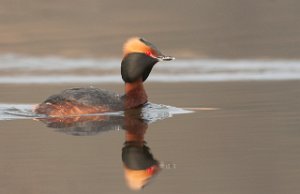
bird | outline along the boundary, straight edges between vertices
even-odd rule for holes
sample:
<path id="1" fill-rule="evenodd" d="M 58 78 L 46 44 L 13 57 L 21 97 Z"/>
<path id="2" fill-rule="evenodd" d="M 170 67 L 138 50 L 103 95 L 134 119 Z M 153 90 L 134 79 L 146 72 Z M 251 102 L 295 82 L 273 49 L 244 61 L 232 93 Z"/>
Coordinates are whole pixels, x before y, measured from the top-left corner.
<path id="1" fill-rule="evenodd" d="M 66 89 L 59 93 L 52 95 L 40 104 L 35 107 L 34 112 L 38 114 L 43 114 L 49 116 L 65 116 L 76 115 L 91 114 L 107 112 L 122 111 L 143 106 L 148 101 L 148 97 L 144 85 L 155 64 L 161 61 L 170 61 L 175 59 L 174 57 L 165 55 L 153 44 L 144 38 L 138 37 L 131 37 L 123 44 L 123 58 L 121 62 L 121 74 L 122 78 L 125 83 L 125 93 L 121 95 L 117 93 L 93 87 L 75 88 Z"/>

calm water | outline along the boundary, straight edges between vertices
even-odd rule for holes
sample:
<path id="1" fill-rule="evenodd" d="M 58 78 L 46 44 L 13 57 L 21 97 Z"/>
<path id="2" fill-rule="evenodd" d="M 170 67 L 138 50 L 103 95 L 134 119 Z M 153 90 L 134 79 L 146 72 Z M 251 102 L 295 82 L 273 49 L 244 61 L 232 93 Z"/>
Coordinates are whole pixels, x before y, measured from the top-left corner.
<path id="1" fill-rule="evenodd" d="M 61 119 L 43 119 L 32 120 L 27 114 L 32 105 L 2 104 L 2 119 L 0 123 L 0 151 L 1 155 L 0 166 L 0 193 L 132 193 L 131 189 L 127 186 L 128 176 L 131 181 L 138 179 L 136 185 L 143 183 L 145 177 L 150 179 L 142 193 L 282 193 L 297 193 L 299 189 L 300 134 L 299 129 L 300 91 L 298 82 L 224 82 L 226 83 L 194 84 L 151 84 L 147 86 L 154 102 L 167 102 L 178 107 L 210 107 L 219 109 L 203 109 L 187 114 L 181 114 L 181 109 L 157 105 L 148 107 L 147 112 L 139 111 L 126 114 L 122 113 Z M 137 147 L 124 143 L 131 138 L 148 144 L 139 143 Z M 133 173 L 136 168 L 147 168 L 143 173 Z M 150 166 L 156 165 L 155 161 L 159 162 L 159 172 Z M 134 170 L 125 171 L 126 164 Z M 39 92 L 47 91 L 47 86 Z M 29 88 L 35 86 L 20 86 Z M 141 114 L 145 119 L 139 119 Z"/>
<path id="2" fill-rule="evenodd" d="M 223 72 L 228 77 L 238 74 L 254 74 L 255 80 L 242 78 L 234 81 L 211 79 L 215 82 L 204 82 L 192 78 L 185 81 L 179 78 L 173 83 L 160 82 L 154 76 L 161 73 L 165 76 L 183 73 L 189 77 L 190 70 L 182 72 L 185 62 L 181 61 L 172 73 L 158 67 L 152 75 L 153 80 L 146 84 L 150 101 L 165 105 L 151 104 L 140 110 L 78 117 L 56 118 L 46 118 L 41 115 L 34 115 L 31 111 L 32 106 L 48 96 L 65 88 L 76 86 L 77 83 L 66 85 L 59 84 L 49 85 L 57 75 L 63 75 L 67 72 L 80 78 L 93 75 L 80 64 L 78 69 L 71 67 L 65 70 L 59 66 L 46 66 L 40 69 L 34 66 L 25 68 L 15 63 L 7 68 L 1 67 L 6 76 L 1 75 L 0 128 L 0 193 L 52 193 L 133 193 L 132 188 L 137 189 L 144 186 L 143 193 L 229 193 L 233 194 L 248 193 L 295 193 L 299 192 L 300 170 L 300 119 L 300 90 L 298 78 L 299 70 L 297 61 L 259 62 L 243 67 L 244 62 L 211 61 L 190 62 L 193 73 L 199 76 L 203 74 L 209 76 Z M 122 84 L 98 84 L 96 80 L 92 80 L 93 86 L 113 90 L 122 91 Z M 47 84 L 35 84 L 27 85 L 23 83 L 37 83 L 36 79 L 39 74 L 48 76 L 41 80 Z M 118 69 L 107 67 L 110 74 L 117 74 Z M 189 108 L 199 108 L 193 112 L 186 112 Z M 281 73 L 288 77 L 275 78 Z M 119 82 L 110 77 L 108 82 Z M 91 68 L 96 72 L 104 69 Z M 266 75 L 272 75 L 271 82 Z M 210 62 L 213 68 L 209 69 Z"/>
<path id="3" fill-rule="evenodd" d="M 171 117 L 176 114 L 182 114 L 193 113 L 191 111 L 169 106 L 150 103 L 146 103 L 143 107 L 126 111 L 104 113 L 100 114 L 83 115 L 63 117 L 48 117 L 45 115 L 39 115 L 32 112 L 33 105 L 7 104 L 0 104 L 0 120 L 20 120 L 30 119 L 44 123 L 48 127 L 55 130 L 55 131 L 74 136 L 90 136 L 99 134 L 104 132 L 113 131 L 119 132 L 120 130 L 124 130 L 125 136 L 124 145 L 122 149 L 122 158 L 126 183 L 131 190 L 139 190 L 143 188 L 148 184 L 152 177 L 154 177 L 164 168 L 169 169 L 177 167 L 175 163 L 156 160 L 151 153 L 144 136 L 148 128 L 148 124 Z"/>

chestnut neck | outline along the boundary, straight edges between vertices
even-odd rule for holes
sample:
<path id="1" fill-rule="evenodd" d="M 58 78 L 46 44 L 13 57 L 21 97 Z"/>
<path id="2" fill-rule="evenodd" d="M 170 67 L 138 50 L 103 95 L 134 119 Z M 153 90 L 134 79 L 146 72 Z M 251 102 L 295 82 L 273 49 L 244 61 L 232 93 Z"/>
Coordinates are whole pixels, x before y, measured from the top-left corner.
<path id="1" fill-rule="evenodd" d="M 125 83 L 125 109 L 128 109 L 137 107 L 146 103 L 148 98 L 145 90 L 144 87 L 142 79 L 141 79 L 131 83 Z"/>

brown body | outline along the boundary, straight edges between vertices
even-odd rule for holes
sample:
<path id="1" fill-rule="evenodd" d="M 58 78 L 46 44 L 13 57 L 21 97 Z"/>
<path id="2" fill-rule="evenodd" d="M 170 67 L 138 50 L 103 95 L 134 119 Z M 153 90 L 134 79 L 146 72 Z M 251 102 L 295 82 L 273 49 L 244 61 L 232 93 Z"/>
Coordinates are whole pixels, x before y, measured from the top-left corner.
<path id="1" fill-rule="evenodd" d="M 52 116 L 67 116 L 76 115 L 91 114 L 107 112 L 126 110 L 140 106 L 146 103 L 148 99 L 146 92 L 144 88 L 142 80 L 137 81 L 132 83 L 125 83 L 125 95 L 119 97 L 119 101 L 117 106 L 112 107 L 110 104 L 90 105 L 68 100 L 63 100 L 62 102 L 56 103 L 46 102 L 41 104 L 36 107 L 35 112 L 39 114 L 44 114 Z"/>
<path id="2" fill-rule="evenodd" d="M 109 112 L 109 109 L 105 107 L 101 107 L 89 106 L 78 104 L 71 102 L 66 102 L 62 104 L 49 104 L 45 103 L 38 105 L 38 106 L 35 110 L 36 113 L 41 114 L 45 114 L 51 116 L 70 116 L 87 114 L 91 114 L 105 112 Z"/>

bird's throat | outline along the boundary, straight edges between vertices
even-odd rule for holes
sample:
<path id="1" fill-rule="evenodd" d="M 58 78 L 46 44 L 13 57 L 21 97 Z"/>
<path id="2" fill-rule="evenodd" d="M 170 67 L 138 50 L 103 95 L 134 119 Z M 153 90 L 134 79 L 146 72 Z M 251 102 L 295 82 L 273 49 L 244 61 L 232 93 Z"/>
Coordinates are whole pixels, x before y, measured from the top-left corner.
<path id="1" fill-rule="evenodd" d="M 148 99 L 147 96 L 146 92 L 144 88 L 143 81 L 141 80 L 139 80 L 132 83 L 125 83 L 125 108 L 128 109 L 137 107 L 146 103 Z"/>

